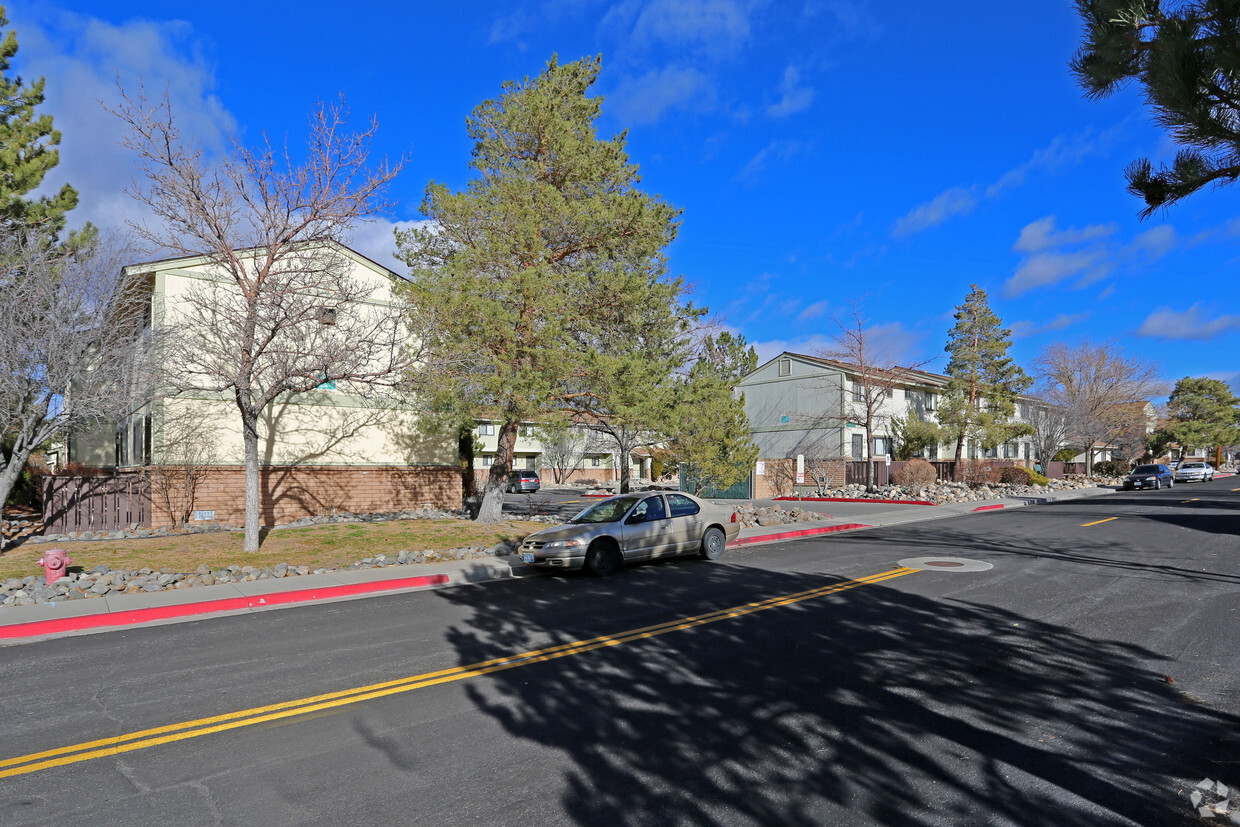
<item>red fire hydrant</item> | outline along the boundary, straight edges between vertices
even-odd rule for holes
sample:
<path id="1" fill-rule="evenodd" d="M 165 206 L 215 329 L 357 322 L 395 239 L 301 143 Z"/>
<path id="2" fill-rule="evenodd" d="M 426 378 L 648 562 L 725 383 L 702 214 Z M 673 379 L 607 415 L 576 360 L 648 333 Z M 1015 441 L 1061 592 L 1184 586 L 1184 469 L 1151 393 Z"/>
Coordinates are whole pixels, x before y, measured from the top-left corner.
<path id="1" fill-rule="evenodd" d="M 49 586 L 66 574 L 67 565 L 73 561 L 68 556 L 64 549 L 57 548 L 46 550 L 38 562 L 45 570 L 45 581 Z"/>

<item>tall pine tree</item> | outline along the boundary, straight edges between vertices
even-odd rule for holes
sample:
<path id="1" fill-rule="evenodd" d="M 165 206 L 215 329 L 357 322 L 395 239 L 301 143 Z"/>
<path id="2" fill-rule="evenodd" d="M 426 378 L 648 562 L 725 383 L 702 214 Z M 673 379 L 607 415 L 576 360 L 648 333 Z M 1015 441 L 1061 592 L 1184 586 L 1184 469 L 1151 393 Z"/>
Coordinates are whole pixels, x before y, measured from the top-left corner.
<path id="1" fill-rule="evenodd" d="M 1032 380 L 1008 355 L 1012 336 L 990 307 L 986 292 L 974 284 L 964 303 L 957 307 L 954 326 L 950 332 L 945 350 L 951 355 L 946 371 L 949 378 L 939 413 L 939 420 L 945 434 L 956 439 L 955 462 L 961 462 L 965 439 L 969 439 L 983 447 L 992 447 L 1029 430 L 1012 422 L 1017 396 L 1032 384 Z"/>
<path id="2" fill-rule="evenodd" d="M 10 227 L 21 227 L 49 240 L 55 240 L 64 228 L 67 213 L 78 204 L 77 192 L 67 183 L 54 195 L 31 199 L 25 197 L 40 185 L 48 171 L 57 165 L 61 135 L 53 126 L 52 115 L 35 111 L 44 101 L 44 78 L 26 84 L 20 76 L 10 76 L 11 62 L 18 50 L 16 32 L 10 29 L 0 6 L 0 31 L 4 32 L 0 44 L 0 220 Z"/>
<path id="3" fill-rule="evenodd" d="M 583 393 L 581 331 L 593 329 L 597 309 L 615 302 L 644 302 L 644 293 L 615 291 L 614 263 L 652 260 L 675 237 L 680 212 L 660 198 L 640 191 L 638 169 L 627 157 L 624 133 L 602 140 L 594 132 L 602 98 L 586 96 L 602 66 L 599 58 L 561 64 L 553 57 L 537 78 L 505 83 L 500 97 L 480 103 L 466 123 L 473 142 L 473 176 L 464 192 L 431 182 L 421 208 L 431 224 L 397 235 L 398 254 L 411 266 L 408 294 L 414 324 L 434 354 L 427 390 L 441 404 L 499 420 L 498 445 L 477 518 L 483 522 L 499 520 L 519 424 L 556 414 L 567 406 L 574 394 Z"/>

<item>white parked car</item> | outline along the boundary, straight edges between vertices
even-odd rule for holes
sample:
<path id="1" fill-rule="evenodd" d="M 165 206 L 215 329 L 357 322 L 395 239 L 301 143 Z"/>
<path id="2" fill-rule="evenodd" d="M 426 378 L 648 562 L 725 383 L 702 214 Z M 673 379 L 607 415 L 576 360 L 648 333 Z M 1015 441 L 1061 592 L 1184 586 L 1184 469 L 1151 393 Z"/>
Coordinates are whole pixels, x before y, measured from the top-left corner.
<path id="1" fill-rule="evenodd" d="M 1175 478 L 1176 482 L 1199 481 L 1212 481 L 1214 474 L 1214 469 L 1209 463 L 1202 461 L 1184 461 L 1179 464 L 1175 471 Z"/>

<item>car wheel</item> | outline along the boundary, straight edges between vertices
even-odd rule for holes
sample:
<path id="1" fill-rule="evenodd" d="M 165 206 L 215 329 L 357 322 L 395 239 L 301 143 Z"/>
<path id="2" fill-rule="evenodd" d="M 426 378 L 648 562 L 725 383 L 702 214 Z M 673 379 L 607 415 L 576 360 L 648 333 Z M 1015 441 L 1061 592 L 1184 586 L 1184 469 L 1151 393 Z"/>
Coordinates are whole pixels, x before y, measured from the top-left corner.
<path id="1" fill-rule="evenodd" d="M 1154 487 L 1153 485 L 1154 490 L 1160 490 L 1161 486 L 1161 480 L 1157 478 L 1156 478 L 1154 482 Z"/>
<path id="2" fill-rule="evenodd" d="M 712 560 L 717 560 L 723 555 L 726 544 L 726 539 L 723 531 L 716 527 L 710 527 L 703 537 L 699 554 L 703 559 Z"/>
<path id="3" fill-rule="evenodd" d="M 609 543 L 596 541 L 588 550 L 584 565 L 585 571 L 590 575 L 596 577 L 605 577 L 615 573 L 621 566 L 621 556 L 618 548 Z"/>

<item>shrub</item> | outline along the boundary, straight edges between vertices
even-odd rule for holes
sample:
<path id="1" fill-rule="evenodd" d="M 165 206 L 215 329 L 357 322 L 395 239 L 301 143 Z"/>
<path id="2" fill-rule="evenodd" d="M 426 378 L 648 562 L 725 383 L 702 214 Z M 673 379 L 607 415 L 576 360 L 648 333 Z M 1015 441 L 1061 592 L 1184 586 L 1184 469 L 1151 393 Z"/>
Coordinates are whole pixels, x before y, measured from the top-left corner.
<path id="1" fill-rule="evenodd" d="M 1052 456 L 1052 461 L 1065 462 L 1071 462 L 1075 456 L 1079 453 L 1078 448 L 1070 447 L 1060 449 Z"/>
<path id="2" fill-rule="evenodd" d="M 1028 469 L 1018 466 L 1011 466 L 1003 468 L 1000 474 L 1000 482 L 1010 484 L 1029 485 L 1032 477 L 1032 472 Z"/>
<path id="3" fill-rule="evenodd" d="M 1131 467 L 1128 462 L 1117 460 L 1108 460 L 1095 463 L 1093 467 L 1094 475 L 1100 476 L 1119 477 L 1130 473 Z"/>
<path id="4" fill-rule="evenodd" d="M 923 459 L 913 459 L 906 462 L 904 466 L 893 475 L 893 480 L 897 485 L 917 489 L 933 485 L 937 479 L 937 475 L 934 466 L 929 462 Z"/>
<path id="5" fill-rule="evenodd" d="M 1000 482 L 1000 469 L 985 461 L 969 461 L 965 469 L 965 479 L 970 485 L 975 486 L 994 484 Z"/>
<path id="6" fill-rule="evenodd" d="M 1049 482 L 1049 478 L 1039 473 L 1032 471 L 1029 472 L 1031 484 L 1046 486 Z"/>

